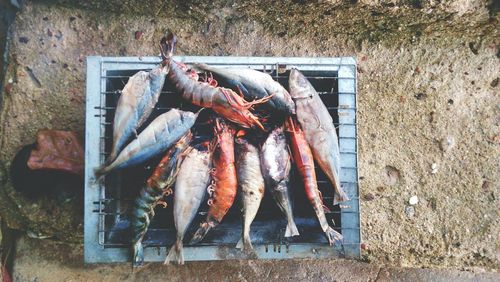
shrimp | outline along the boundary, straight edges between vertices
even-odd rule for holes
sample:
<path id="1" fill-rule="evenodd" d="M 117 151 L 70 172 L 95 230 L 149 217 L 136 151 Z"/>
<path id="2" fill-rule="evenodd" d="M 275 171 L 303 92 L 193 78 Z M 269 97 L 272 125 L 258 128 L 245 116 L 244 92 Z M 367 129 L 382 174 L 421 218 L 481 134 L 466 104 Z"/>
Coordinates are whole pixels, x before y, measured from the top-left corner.
<path id="1" fill-rule="evenodd" d="M 210 230 L 219 224 L 233 204 L 237 191 L 237 179 L 235 166 L 234 147 L 234 129 L 223 121 L 223 119 L 216 119 L 215 136 L 214 140 L 215 144 L 212 162 L 214 168 L 212 174 L 213 182 L 208 191 L 212 196 L 209 200 L 209 208 L 206 220 L 202 223 L 189 244 L 194 244 L 200 242 Z"/>
<path id="2" fill-rule="evenodd" d="M 302 179 L 304 188 L 308 199 L 312 205 L 318 219 L 321 227 L 327 238 L 330 245 L 331 245 L 336 241 L 342 241 L 342 235 L 330 227 L 325 216 L 322 197 L 318 188 L 312 153 L 299 124 L 290 116 L 285 123 L 285 128 L 289 136 L 292 156 L 298 171 Z"/>
<path id="3" fill-rule="evenodd" d="M 173 61 L 170 64 L 170 68 L 168 76 L 169 79 L 180 93 L 184 99 L 200 107 L 210 108 L 219 115 L 243 127 L 248 128 L 257 127 L 265 131 L 264 127 L 257 117 L 249 110 L 254 105 L 264 103 L 273 97 L 273 94 L 251 102 L 246 102 L 243 98 L 230 89 L 215 86 L 215 83 L 201 82 L 197 81 L 198 76 L 187 70 L 187 65 Z"/>
<path id="4" fill-rule="evenodd" d="M 133 266 L 135 267 L 143 265 L 144 259 L 142 240 L 154 215 L 154 208 L 160 204 L 166 207 L 166 203 L 161 200 L 164 196 L 169 196 L 172 192 L 171 188 L 174 183 L 181 164 L 186 153 L 188 153 L 189 144 L 192 139 L 192 134 L 189 132 L 181 138 L 165 155 L 157 166 L 153 173 L 149 178 L 144 188 L 140 191 L 140 195 L 134 202 L 131 220 L 132 236 Z"/>

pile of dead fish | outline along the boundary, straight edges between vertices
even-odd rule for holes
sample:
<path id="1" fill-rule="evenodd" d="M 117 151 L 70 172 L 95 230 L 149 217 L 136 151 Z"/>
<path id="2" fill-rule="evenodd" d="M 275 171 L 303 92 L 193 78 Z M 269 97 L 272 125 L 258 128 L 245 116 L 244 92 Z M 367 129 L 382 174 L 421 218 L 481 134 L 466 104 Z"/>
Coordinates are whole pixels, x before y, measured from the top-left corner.
<path id="1" fill-rule="evenodd" d="M 166 152 L 135 201 L 132 219 L 133 247 L 133 265 L 138 266 L 144 263 L 142 240 L 154 214 L 155 205 L 166 203 L 161 199 L 174 192 L 173 214 L 177 232 L 175 244 L 171 247 L 165 262 L 183 263 L 183 239 L 205 196 L 209 192 L 208 214 L 191 240 L 193 244 L 202 241 L 206 234 L 220 223 L 233 204 L 237 193 L 241 194 L 243 225 L 241 238 L 236 247 L 246 252 L 253 250 L 250 235 L 250 228 L 264 195 L 264 189 L 269 189 L 277 204 L 288 220 L 285 237 L 299 235 L 291 209 L 289 180 L 292 163 L 296 166 L 308 199 L 330 244 L 342 240 L 342 236 L 330 227 L 325 216 L 323 200 L 316 181 L 314 162 L 324 171 L 334 188 L 335 203 L 348 200 L 340 185 L 339 179 L 340 161 L 338 142 L 332 119 L 325 106 L 308 80 L 297 69 L 292 69 L 289 78 L 289 92 L 265 73 L 250 69 L 234 69 L 214 68 L 201 64 L 193 66 L 201 73 L 214 74 L 218 82 L 210 74 L 201 78 L 198 72 L 171 58 L 175 47 L 175 36 L 170 34 L 161 40 L 162 63 L 151 71 L 141 71 L 130 77 L 120 96 L 114 118 L 112 151 L 106 164 L 95 171 L 96 179 L 113 171 L 136 165 Z M 165 79 L 169 79 L 182 99 L 202 108 L 197 113 L 173 109 L 157 117 L 140 133 L 135 132 L 148 118 L 159 98 Z M 193 142 L 196 138 L 191 129 L 195 124 L 200 111 L 206 107 L 214 113 L 208 124 L 213 126 L 213 139 L 203 142 Z M 219 81 L 229 88 L 217 86 Z"/>

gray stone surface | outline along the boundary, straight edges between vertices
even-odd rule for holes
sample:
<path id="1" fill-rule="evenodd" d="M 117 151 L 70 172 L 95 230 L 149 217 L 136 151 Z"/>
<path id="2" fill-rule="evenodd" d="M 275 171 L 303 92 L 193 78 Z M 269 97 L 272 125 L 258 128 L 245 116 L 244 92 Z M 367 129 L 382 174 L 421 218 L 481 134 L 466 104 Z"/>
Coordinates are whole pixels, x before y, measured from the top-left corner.
<path id="1" fill-rule="evenodd" d="M 439 4 L 424 1 L 424 8 L 418 9 L 385 1 L 361 1 L 357 4 L 331 4 L 330 16 L 322 6 L 291 4 L 281 9 L 244 4 L 175 10 L 176 5 L 156 13 L 118 14 L 28 3 L 17 16 L 14 26 L 7 72 L 4 81 L 12 88 L 7 92 L 2 89 L 3 101 L 0 114 L 0 159 L 7 169 L 15 152 L 24 144 L 32 142 L 39 128 L 74 130 L 83 133 L 85 66 L 85 57 L 91 55 L 142 56 L 158 54 L 157 41 L 166 29 L 172 29 L 179 37 L 178 53 L 193 55 L 308 56 L 356 56 L 358 60 L 360 189 L 362 200 L 362 233 L 366 247 L 362 259 L 373 263 L 401 266 L 499 270 L 498 246 L 500 230 L 498 215 L 500 144 L 498 81 L 500 72 L 499 55 L 498 15 L 486 1 L 451 1 Z M 0 212 L 10 227 L 53 235 L 63 242 L 79 242 L 81 238 L 81 201 L 59 206 L 45 201 L 31 202 L 19 195 L 6 183 L 0 194 Z M 305 269 L 314 273 L 319 281 L 333 261 L 305 263 Z M 279 262 L 279 277 L 285 277 L 299 262 Z M 408 199 L 415 194 L 419 199 L 410 218 L 404 213 Z M 186 275 L 203 270 L 212 264 L 194 264 L 200 268 L 177 268 Z M 443 152 L 441 141 L 448 136 L 454 136 L 454 146 Z M 239 266 L 248 270 L 262 262 L 237 262 Z M 111 266 L 101 271 L 121 273 L 126 266 Z M 338 21 L 347 18 L 346 10 L 353 20 L 349 26 Z M 234 262 L 216 264 L 230 269 Z M 29 268 L 17 268 L 20 273 L 29 273 Z M 141 39 L 135 39 L 135 31 L 142 31 Z M 432 163 L 437 163 L 437 173 L 432 173 Z M 324 18 L 325 25 L 311 19 Z M 41 266 L 45 263 L 45 255 L 41 255 Z"/>

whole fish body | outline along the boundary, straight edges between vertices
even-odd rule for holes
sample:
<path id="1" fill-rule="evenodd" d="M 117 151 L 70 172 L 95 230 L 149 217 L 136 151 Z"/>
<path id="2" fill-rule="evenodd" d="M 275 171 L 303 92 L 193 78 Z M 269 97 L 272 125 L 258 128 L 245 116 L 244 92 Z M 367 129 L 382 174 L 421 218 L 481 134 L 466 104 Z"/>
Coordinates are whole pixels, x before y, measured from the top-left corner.
<path id="1" fill-rule="evenodd" d="M 290 74 L 289 81 L 290 93 L 295 102 L 297 119 L 301 126 L 314 158 L 324 173 L 326 174 L 334 188 L 334 204 L 350 200 L 340 185 L 340 154 L 338 140 L 332 118 L 323 102 L 316 91 L 304 75 L 296 69 L 292 69 Z"/>
<path id="2" fill-rule="evenodd" d="M 209 207 L 206 220 L 200 224 L 199 228 L 195 233 L 189 244 L 194 244 L 200 242 L 210 230 L 219 224 L 232 206 L 237 193 L 237 180 L 235 164 L 234 149 L 234 130 L 226 123 L 221 119 L 217 119 L 216 122 L 215 136 L 214 140 L 215 144 L 212 161 L 213 168 L 212 177 L 212 186 L 208 191 L 214 194 L 209 201 Z"/>
<path id="3" fill-rule="evenodd" d="M 289 183 L 291 167 L 290 157 L 287 148 L 286 136 L 285 135 L 282 127 L 276 127 L 269 135 L 262 146 L 260 156 L 262 173 L 264 177 L 267 188 L 270 189 L 271 194 L 281 210 L 287 218 L 288 222 L 285 233 L 285 237 L 297 236 L 299 233 L 294 220 L 289 188 Z"/>
<path id="4" fill-rule="evenodd" d="M 169 67 L 162 64 L 150 71 L 140 71 L 130 77 L 121 94 L 116 107 L 113 126 L 113 139 L 112 150 L 108 160 L 110 162 L 114 161 L 131 136 L 137 135 L 137 130 L 146 120 L 152 112 L 159 98 Z"/>
<path id="5" fill-rule="evenodd" d="M 242 237 L 235 247 L 243 250 L 241 251 L 249 252 L 253 251 L 250 235 L 250 226 L 254 220 L 264 195 L 265 183 L 261 172 L 259 152 L 258 148 L 253 145 L 243 138 L 239 137 L 236 140 L 236 164 L 238 183 L 238 187 L 240 191 L 243 205 L 242 213 L 243 215 L 243 222 Z"/>
<path id="6" fill-rule="evenodd" d="M 301 177 L 307 198 L 312 205 L 321 227 L 327 238 L 330 245 L 331 245 L 336 241 L 342 241 L 342 235 L 331 228 L 328 223 L 324 211 L 323 201 L 317 183 L 316 175 L 314 167 L 314 162 L 311 151 L 299 124 L 291 117 L 289 117 L 285 124 L 285 128 L 289 136 L 292 155 L 294 162 Z"/>
<path id="7" fill-rule="evenodd" d="M 172 193 L 170 188 L 174 183 L 181 164 L 184 158 L 184 154 L 192 139 L 192 134 L 189 132 L 177 142 L 175 146 L 169 149 L 155 169 L 153 173 L 147 181 L 147 184 L 141 189 L 139 197 L 134 202 L 131 220 L 133 264 L 134 267 L 142 266 L 144 262 L 144 257 L 142 240 L 154 215 L 154 208 L 160 203 L 164 195 Z"/>
<path id="8" fill-rule="evenodd" d="M 270 95 L 274 96 L 264 104 L 268 105 L 273 109 L 287 115 L 295 113 L 295 105 L 288 92 L 281 84 L 272 79 L 271 75 L 249 68 L 218 68 L 209 66 L 205 64 L 196 64 L 195 67 L 215 74 L 217 78 L 221 79 L 233 89 L 239 88 L 247 100 L 252 100 L 265 97 Z"/>
<path id="9" fill-rule="evenodd" d="M 193 220 L 205 196 L 207 188 L 210 182 L 211 159 L 212 153 L 209 149 L 201 150 L 197 148 L 193 148 L 187 155 L 181 165 L 175 185 L 173 211 L 176 230 L 176 241 L 170 250 L 165 260 L 165 264 L 175 263 L 180 264 L 184 264 L 183 247 L 183 240 L 185 233 Z"/>
<path id="10" fill-rule="evenodd" d="M 182 111 L 177 109 L 173 109 L 159 116 L 154 120 L 130 143 L 123 149 L 115 160 L 111 164 L 99 168 L 95 170 L 96 179 L 116 169 L 121 169 L 135 165 L 145 161 L 165 151 L 187 133 L 194 124 L 199 113 L 194 113 L 186 111 Z"/>

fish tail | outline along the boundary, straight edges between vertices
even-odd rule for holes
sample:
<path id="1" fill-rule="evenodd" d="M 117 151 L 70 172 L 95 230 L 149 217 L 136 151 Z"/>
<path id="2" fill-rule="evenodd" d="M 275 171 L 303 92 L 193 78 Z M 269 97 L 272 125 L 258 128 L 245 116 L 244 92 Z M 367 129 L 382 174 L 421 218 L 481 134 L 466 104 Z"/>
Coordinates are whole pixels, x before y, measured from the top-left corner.
<path id="1" fill-rule="evenodd" d="M 214 226 L 214 225 L 207 222 L 203 222 L 193 236 L 189 244 L 196 244 L 203 240 L 203 239 L 207 234 Z"/>
<path id="2" fill-rule="evenodd" d="M 253 248 L 250 237 L 249 235 L 243 235 L 241 239 L 238 242 L 236 246 L 237 249 L 241 249 L 244 252 L 253 251 Z"/>
<path id="3" fill-rule="evenodd" d="M 289 219 L 286 228 L 285 233 L 285 237 L 289 237 L 296 236 L 300 235 L 296 225 L 293 219 Z"/>
<path id="4" fill-rule="evenodd" d="M 349 198 L 345 192 L 344 192 L 342 188 L 341 188 L 337 190 L 339 191 L 335 191 L 334 196 L 333 204 L 336 205 L 342 202 L 348 201 L 349 199 Z"/>
<path id="5" fill-rule="evenodd" d="M 144 252 L 143 246 L 141 240 L 138 240 L 133 246 L 133 267 L 138 267 L 143 266 L 144 262 Z"/>
<path id="6" fill-rule="evenodd" d="M 168 265 L 172 263 L 180 265 L 183 265 L 184 263 L 183 246 L 182 239 L 177 239 L 176 243 L 172 246 L 165 260 L 164 264 Z"/>
<path id="7" fill-rule="evenodd" d="M 104 175 L 108 174 L 111 170 L 110 166 L 108 166 L 104 164 L 104 165 L 98 167 L 94 169 L 95 180 L 97 181 L 103 177 Z"/>
<path id="8" fill-rule="evenodd" d="M 325 233 L 329 243 L 331 247 L 335 242 L 342 243 L 343 239 L 343 237 L 341 234 L 334 230 L 330 227 L 328 227 L 325 231 Z"/>
<path id="9" fill-rule="evenodd" d="M 344 191 L 340 183 L 339 178 L 339 177 L 336 171 L 332 171 L 333 175 L 329 176 L 330 180 L 334 187 L 334 195 L 333 204 L 336 205 L 342 202 L 348 201 L 350 199 Z"/>

